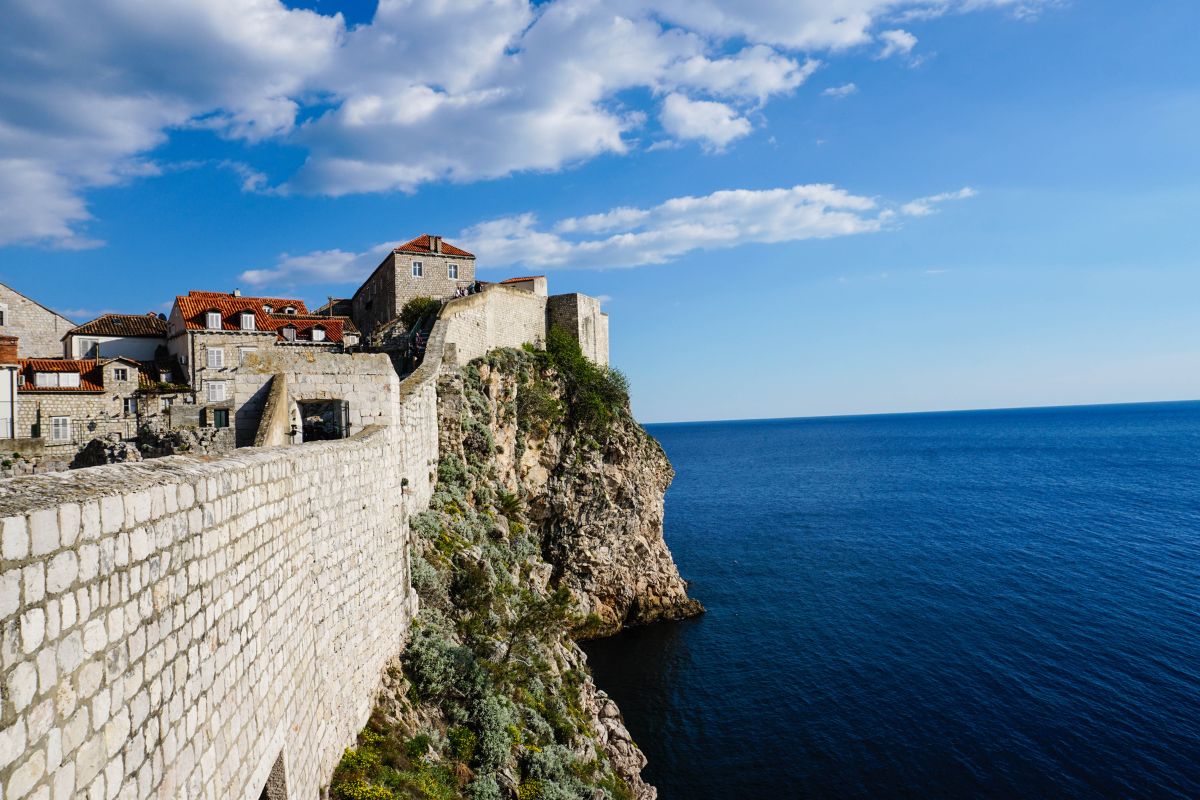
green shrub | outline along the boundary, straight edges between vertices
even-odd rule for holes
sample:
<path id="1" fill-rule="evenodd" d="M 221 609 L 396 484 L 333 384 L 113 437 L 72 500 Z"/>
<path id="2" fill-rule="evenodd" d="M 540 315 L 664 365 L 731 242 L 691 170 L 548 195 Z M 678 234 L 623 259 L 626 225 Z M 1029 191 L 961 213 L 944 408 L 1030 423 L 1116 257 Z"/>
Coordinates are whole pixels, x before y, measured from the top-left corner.
<path id="1" fill-rule="evenodd" d="M 465 727 L 458 726 L 448 729 L 447 736 L 452 750 L 457 758 L 464 763 L 470 763 L 475 754 L 478 738 L 475 733 Z"/>
<path id="2" fill-rule="evenodd" d="M 470 800 L 503 800 L 504 796 L 501 791 L 500 787 L 495 778 L 489 775 L 478 777 L 467 787 L 467 793 Z"/>
<path id="3" fill-rule="evenodd" d="M 508 730 L 515 720 L 511 701 L 499 696 L 491 695 L 484 698 L 476 705 L 473 720 L 478 731 L 476 755 L 480 768 L 488 772 L 502 767 L 508 759 L 512 746 L 513 740 Z"/>
<path id="4" fill-rule="evenodd" d="M 599 366 L 584 356 L 577 340 L 562 328 L 552 327 L 548 334 L 546 354 L 550 364 L 562 378 L 567 393 L 569 422 L 594 438 L 603 438 L 609 427 L 628 407 L 628 382 L 624 375 L 615 369 Z"/>
<path id="5" fill-rule="evenodd" d="M 419 759 L 425 756 L 429 750 L 432 744 L 432 738 L 426 734 L 420 734 L 406 741 L 404 749 L 406 754 L 409 758 L 414 760 Z"/>
<path id="6" fill-rule="evenodd" d="M 441 301 L 430 297 L 415 297 L 408 301 L 401 311 L 399 319 L 401 324 L 406 331 L 411 331 L 416 324 L 429 313 L 439 311 L 442 305 Z"/>

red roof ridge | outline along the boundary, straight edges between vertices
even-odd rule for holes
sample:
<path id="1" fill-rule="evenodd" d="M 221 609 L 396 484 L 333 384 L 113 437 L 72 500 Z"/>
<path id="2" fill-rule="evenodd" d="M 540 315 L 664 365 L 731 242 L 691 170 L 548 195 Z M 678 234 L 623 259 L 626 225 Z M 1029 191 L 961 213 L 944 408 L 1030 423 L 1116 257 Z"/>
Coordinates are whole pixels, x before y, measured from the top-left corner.
<path id="1" fill-rule="evenodd" d="M 393 253 L 405 252 L 438 255 L 448 255 L 475 258 L 473 254 L 463 249 L 453 245 L 441 239 L 441 249 L 435 252 L 432 248 L 431 235 L 423 234 L 393 249 Z"/>
<path id="2" fill-rule="evenodd" d="M 510 278 L 500 281 L 501 284 L 505 284 L 521 282 L 547 277 L 544 275 L 533 275 L 531 276 L 523 276 Z"/>

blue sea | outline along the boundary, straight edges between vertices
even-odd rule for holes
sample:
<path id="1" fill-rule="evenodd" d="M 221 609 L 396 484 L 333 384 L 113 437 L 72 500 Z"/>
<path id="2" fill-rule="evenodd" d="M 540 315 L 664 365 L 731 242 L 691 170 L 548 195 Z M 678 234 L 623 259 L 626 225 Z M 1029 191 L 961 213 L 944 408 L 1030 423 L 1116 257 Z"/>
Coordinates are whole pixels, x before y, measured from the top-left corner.
<path id="1" fill-rule="evenodd" d="M 1200 798 L 1200 403 L 1157 404 L 648 426 L 679 472 L 666 498 L 666 540 L 708 614 L 692 621 L 639 628 L 586 646 L 598 683 L 620 703 L 633 736 L 650 760 L 644 774 L 666 800 L 719 798 Z"/>

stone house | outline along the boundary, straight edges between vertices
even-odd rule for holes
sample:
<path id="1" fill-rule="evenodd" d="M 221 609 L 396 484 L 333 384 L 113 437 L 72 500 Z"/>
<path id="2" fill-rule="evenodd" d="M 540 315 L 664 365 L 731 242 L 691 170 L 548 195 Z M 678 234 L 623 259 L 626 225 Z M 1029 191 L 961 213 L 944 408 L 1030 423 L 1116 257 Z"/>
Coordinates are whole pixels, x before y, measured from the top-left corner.
<path id="1" fill-rule="evenodd" d="M 444 241 L 440 236 L 425 234 L 394 248 L 354 294 L 350 301 L 351 316 L 361 331 L 368 335 L 396 319 L 407 302 L 415 297 L 452 298 L 475 287 L 475 255 Z"/>
<path id="2" fill-rule="evenodd" d="M 165 348 L 167 325 L 165 318 L 154 313 L 140 315 L 120 314 L 106 314 L 72 329 L 63 338 L 63 355 L 69 359 L 88 359 L 124 357 L 144 362 L 153 362 L 160 354 L 159 348 Z"/>
<path id="3" fill-rule="evenodd" d="M 62 340 L 64 335 L 75 326 L 69 319 L 5 285 L 0 284 L 0 335 L 18 337 L 19 358 L 52 358 L 62 355 Z"/>
<path id="4" fill-rule="evenodd" d="M 47 451 L 60 450 L 72 453 L 90 439 L 115 433 L 124 438 L 132 438 L 137 432 L 140 414 L 144 411 L 140 394 L 142 386 L 142 365 L 133 359 L 54 359 L 20 359 L 17 393 L 16 438 L 41 439 Z"/>
<path id="5" fill-rule="evenodd" d="M 253 409 L 261 406 L 264 398 L 243 396 L 242 383 L 237 380 L 240 368 L 249 362 L 263 360 L 272 350 L 341 352 L 358 345 L 359 333 L 352 321 L 345 317 L 311 314 L 303 301 L 298 299 L 243 296 L 239 293 L 192 291 L 185 296 L 177 296 L 167 323 L 167 346 L 169 354 L 193 392 L 195 417 L 191 424 L 207 427 L 230 427 L 236 420 L 242 428 L 242 410 L 252 403 Z"/>

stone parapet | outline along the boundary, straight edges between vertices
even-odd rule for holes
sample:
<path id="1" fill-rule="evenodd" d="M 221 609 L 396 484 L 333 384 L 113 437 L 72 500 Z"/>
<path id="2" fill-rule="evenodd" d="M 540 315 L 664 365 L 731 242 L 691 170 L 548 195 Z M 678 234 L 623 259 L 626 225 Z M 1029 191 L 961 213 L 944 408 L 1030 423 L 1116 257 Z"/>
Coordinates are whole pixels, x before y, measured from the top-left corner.
<path id="1" fill-rule="evenodd" d="M 182 457 L 9 480 L 0 485 L 0 672 L 4 679 L 0 721 L 0 782 L 4 797 L 256 798 L 274 767 L 284 770 L 289 796 L 314 798 L 366 718 L 385 662 L 399 651 L 416 604 L 409 579 L 402 458 L 396 432 L 373 426 L 350 440 L 245 451 L 209 463 Z"/>

